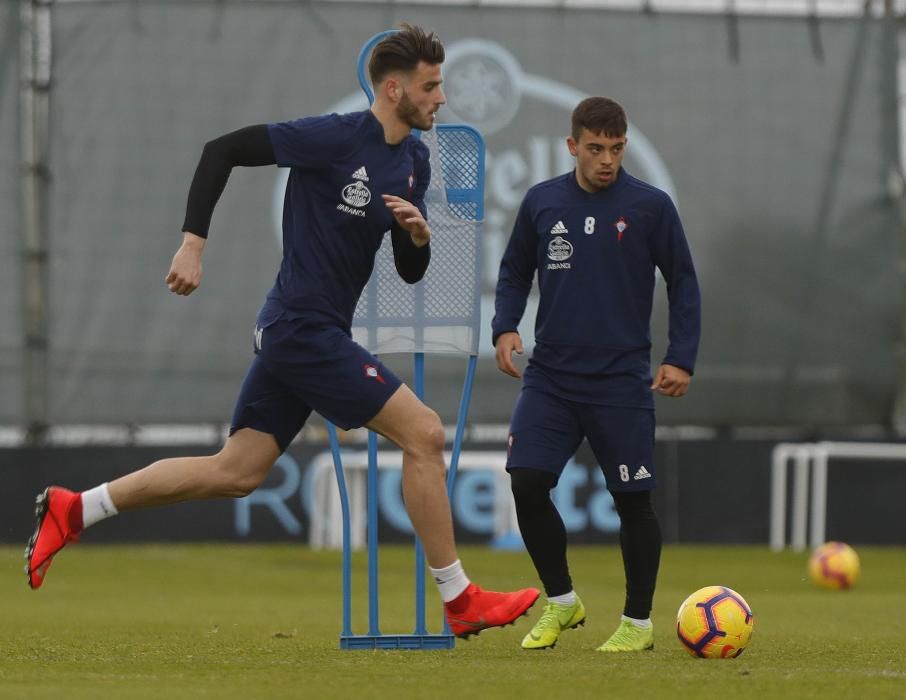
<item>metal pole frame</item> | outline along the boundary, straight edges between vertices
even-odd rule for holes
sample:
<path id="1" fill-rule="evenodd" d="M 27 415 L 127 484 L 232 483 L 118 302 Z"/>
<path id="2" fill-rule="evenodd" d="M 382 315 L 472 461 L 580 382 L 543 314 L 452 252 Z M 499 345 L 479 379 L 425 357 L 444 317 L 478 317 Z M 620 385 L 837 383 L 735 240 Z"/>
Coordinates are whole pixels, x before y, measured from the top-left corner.
<path id="1" fill-rule="evenodd" d="M 21 238 L 21 280 L 23 332 L 23 379 L 22 412 L 27 443 L 34 445 L 41 444 L 46 436 L 49 420 L 49 270 L 48 215 L 50 94 L 52 81 L 52 38 L 51 17 L 53 0 L 19 0 L 20 110 L 20 188 L 19 211 Z"/>
<path id="2" fill-rule="evenodd" d="M 328 431 L 340 495 L 343 536 L 342 574 L 343 580 L 343 620 L 339 646 L 344 649 L 446 649 L 455 647 L 455 638 L 444 618 L 441 634 L 428 633 L 425 618 L 425 557 L 422 543 L 415 537 L 415 631 L 411 634 L 384 634 L 380 632 L 379 618 L 378 563 L 378 487 L 377 436 L 370 431 L 368 438 L 367 501 L 368 599 L 368 634 L 354 635 L 351 630 L 351 555 L 349 502 L 340 449 L 335 427 L 328 422 Z M 460 402 L 456 432 L 447 479 L 448 498 L 452 498 L 452 493 L 462 446 L 478 356 L 470 354 Z M 374 101 L 374 94 L 366 75 L 367 61 L 374 46 L 381 40 L 398 30 L 389 30 L 374 35 L 363 45 L 357 60 L 358 80 L 370 103 Z M 424 352 L 415 352 L 414 357 L 414 391 L 420 400 L 424 400 Z M 483 217 L 482 203 L 478 204 L 476 220 Z M 478 161 L 483 166 L 483 155 Z"/>

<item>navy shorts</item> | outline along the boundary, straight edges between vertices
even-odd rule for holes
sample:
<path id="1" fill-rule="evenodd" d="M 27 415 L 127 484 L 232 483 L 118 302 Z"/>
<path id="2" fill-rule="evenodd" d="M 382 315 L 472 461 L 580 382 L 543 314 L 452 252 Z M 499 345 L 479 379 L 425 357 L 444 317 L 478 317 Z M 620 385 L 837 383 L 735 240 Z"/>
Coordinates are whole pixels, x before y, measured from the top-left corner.
<path id="1" fill-rule="evenodd" d="M 256 328 L 255 337 L 256 356 L 246 376 L 237 399 L 231 423 L 230 435 L 242 428 L 250 428 L 274 435 L 281 451 L 285 450 L 313 411 L 343 429 L 362 427 L 377 415 L 402 382 L 374 356 L 355 342 L 339 328 L 329 326 L 313 327 L 289 320 L 280 320 L 262 329 Z"/>
<path id="2" fill-rule="evenodd" d="M 506 469 L 529 468 L 552 472 L 559 477 L 567 461 L 574 455 L 582 440 L 586 438 L 604 474 L 608 489 L 621 492 L 650 490 L 656 486 L 654 452 L 655 414 L 651 409 L 607 406 L 575 402 L 526 386 L 520 393 L 511 422 Z"/>

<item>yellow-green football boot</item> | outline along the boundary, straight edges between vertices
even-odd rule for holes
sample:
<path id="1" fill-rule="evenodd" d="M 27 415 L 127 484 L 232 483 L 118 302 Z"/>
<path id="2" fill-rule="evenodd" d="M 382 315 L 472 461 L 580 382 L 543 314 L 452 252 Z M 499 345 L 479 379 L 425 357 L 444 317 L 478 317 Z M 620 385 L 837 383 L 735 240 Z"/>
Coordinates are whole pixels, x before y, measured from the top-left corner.
<path id="1" fill-rule="evenodd" d="M 627 652 L 653 650 L 654 644 L 653 625 L 646 628 L 639 627 L 629 620 L 623 619 L 614 634 L 596 650 L 600 652 Z"/>
<path id="2" fill-rule="evenodd" d="M 555 646 L 562 631 L 576 628 L 585 624 L 586 616 L 585 608 L 578 596 L 572 605 L 565 605 L 552 602 L 548 602 L 544 607 L 542 616 L 532 629 L 524 638 L 521 644 L 523 649 L 532 650 L 551 648 Z"/>

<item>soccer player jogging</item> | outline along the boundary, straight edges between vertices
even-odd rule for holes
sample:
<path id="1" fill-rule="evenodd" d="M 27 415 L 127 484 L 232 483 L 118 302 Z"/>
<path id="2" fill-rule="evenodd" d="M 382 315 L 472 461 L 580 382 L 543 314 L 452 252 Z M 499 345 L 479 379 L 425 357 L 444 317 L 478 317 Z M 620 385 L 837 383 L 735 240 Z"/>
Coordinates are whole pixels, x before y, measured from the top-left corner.
<path id="1" fill-rule="evenodd" d="M 79 494 L 53 485 L 37 498 L 37 528 L 26 549 L 28 583 L 39 589 L 55 554 L 68 543 L 77 541 L 83 529 L 118 512 L 203 498 L 241 497 L 253 492 L 314 410 L 343 429 L 366 426 L 401 447 L 403 454 L 402 488 L 406 507 L 444 601 L 446 617 L 455 635 L 466 637 L 488 627 L 510 624 L 533 605 L 540 592 L 534 587 L 507 594 L 484 590 L 469 581 L 457 556 L 443 463 L 444 431 L 438 415 L 419 400 L 386 366 L 351 339 L 351 324 L 357 301 L 372 271 L 377 250 L 390 229 L 396 270 L 408 284 L 422 279 L 430 259 L 430 232 L 423 198 L 430 179 L 429 151 L 410 130 L 430 130 L 445 98 L 440 84 L 444 49 L 436 35 L 406 24 L 375 46 L 368 66 L 376 97 L 370 110 L 246 127 L 206 143 L 189 191 L 183 239 L 164 282 L 177 295 L 189 295 L 200 285 L 202 255 L 213 210 L 234 166 L 278 165 L 290 168 L 283 215 L 283 257 L 278 276 L 256 320 L 255 355 L 236 402 L 228 439 L 217 455 L 167 459 Z"/>
<path id="2" fill-rule="evenodd" d="M 621 106 L 608 98 L 592 97 L 581 101 L 573 112 L 569 151 L 576 159 L 576 170 L 533 186 L 524 197 L 500 266 L 492 327 L 498 368 L 519 379 L 512 352 L 524 352 L 517 329 L 537 270 L 540 299 L 535 328 L 536 343 L 511 420 L 507 461 L 521 534 L 549 598 L 542 616 L 521 643 L 526 650 L 554 647 L 562 631 L 585 623 L 586 611 L 573 586 L 568 567 L 566 528 L 549 495 L 565 465 L 586 437 L 604 474 L 621 521 L 620 540 L 626 580 L 625 607 L 617 631 L 597 650 L 607 652 L 653 649 L 653 628 L 649 618 L 659 563 L 662 536 L 649 496 L 656 483 L 654 456 L 654 392 L 675 398 L 686 394 L 693 371 L 700 337 L 700 296 L 693 262 L 676 208 L 667 194 L 635 178 L 621 167 L 627 143 L 627 119 Z M 657 267 L 666 282 L 669 305 L 669 347 L 652 380 L 650 366 L 650 322 Z"/>

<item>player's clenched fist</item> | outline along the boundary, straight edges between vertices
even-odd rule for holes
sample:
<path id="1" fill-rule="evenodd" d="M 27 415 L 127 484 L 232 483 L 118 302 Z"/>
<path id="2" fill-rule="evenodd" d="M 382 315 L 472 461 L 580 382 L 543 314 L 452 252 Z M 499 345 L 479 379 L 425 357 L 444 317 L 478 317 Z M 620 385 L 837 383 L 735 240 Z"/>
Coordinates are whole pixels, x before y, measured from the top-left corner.
<path id="1" fill-rule="evenodd" d="M 200 284 L 202 272 L 201 256 L 205 243 L 205 239 L 189 232 L 185 232 L 183 243 L 174 255 L 169 271 L 164 281 L 170 290 L 179 295 L 187 295 L 192 293 Z"/>
<path id="2" fill-rule="evenodd" d="M 667 364 L 662 364 L 659 367 L 650 387 L 653 390 L 665 396 L 676 397 L 684 396 L 687 392 L 691 381 L 691 376 L 689 372 L 679 367 Z"/>

